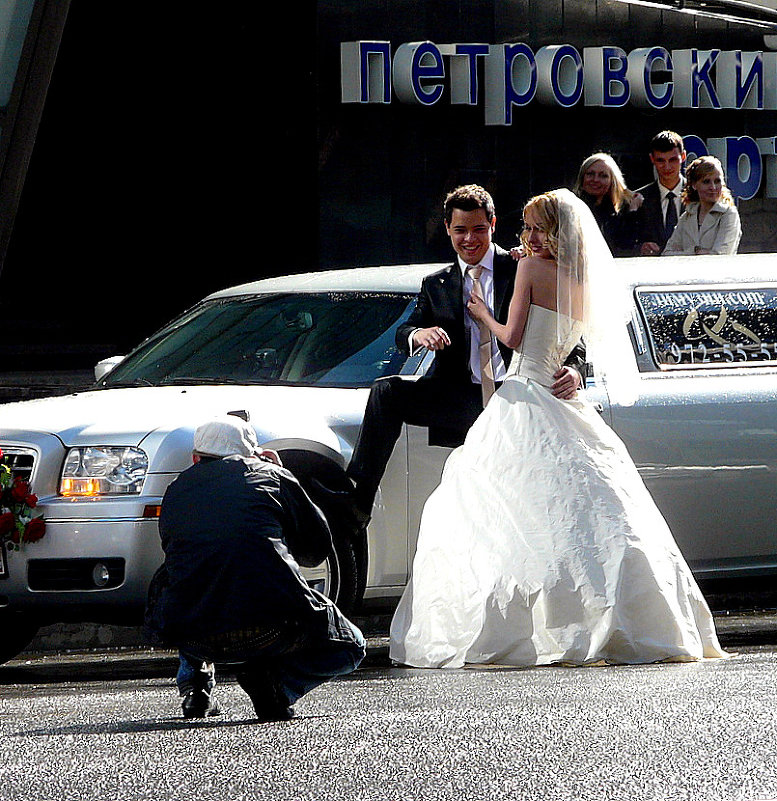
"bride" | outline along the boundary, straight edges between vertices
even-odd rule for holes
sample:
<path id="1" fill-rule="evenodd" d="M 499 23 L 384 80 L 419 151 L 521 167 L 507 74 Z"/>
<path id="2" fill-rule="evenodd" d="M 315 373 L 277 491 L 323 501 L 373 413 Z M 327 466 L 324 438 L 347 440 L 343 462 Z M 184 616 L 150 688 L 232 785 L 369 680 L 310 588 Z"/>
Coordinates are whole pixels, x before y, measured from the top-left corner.
<path id="1" fill-rule="evenodd" d="M 392 621 L 390 654 L 393 661 L 417 667 L 460 667 L 466 663 L 490 663 L 522 666 L 551 664 L 632 663 L 693 660 L 726 655 L 719 645 L 710 611 L 661 514 L 653 502 L 622 442 L 586 400 L 561 401 L 549 391 L 554 373 L 581 336 L 612 401 L 627 404 L 635 401 L 638 375 L 631 347 L 622 330 L 628 318 L 629 298 L 617 296 L 620 284 L 608 249 L 588 208 L 564 188 L 530 199 L 524 210 L 523 244 L 529 254 L 519 261 L 507 325 L 498 324 L 481 300 L 472 296 L 467 311 L 516 351 L 507 378 L 468 433 L 465 443 L 448 458 L 441 482 L 425 505 L 411 578 Z"/>

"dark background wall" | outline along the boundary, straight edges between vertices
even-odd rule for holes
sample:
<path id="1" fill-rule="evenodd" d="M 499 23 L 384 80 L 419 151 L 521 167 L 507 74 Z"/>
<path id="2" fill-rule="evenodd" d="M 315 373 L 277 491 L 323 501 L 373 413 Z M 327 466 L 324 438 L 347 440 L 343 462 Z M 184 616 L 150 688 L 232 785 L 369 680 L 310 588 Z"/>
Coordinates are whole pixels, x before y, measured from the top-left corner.
<path id="1" fill-rule="evenodd" d="M 443 194 L 458 183 L 479 181 L 494 193 L 498 211 L 497 241 L 511 245 L 520 224 L 520 208 L 531 194 L 572 183 L 582 158 L 599 149 L 614 153 L 633 188 L 652 179 L 645 149 L 652 134 L 666 127 L 707 137 L 726 135 L 768 136 L 777 134 L 774 112 L 600 110 L 581 105 L 567 111 L 534 103 L 516 113 L 511 127 L 486 127 L 482 107 L 450 106 L 447 96 L 431 108 L 403 105 L 345 105 L 340 102 L 340 42 L 362 39 L 390 40 L 392 48 L 410 41 L 503 43 L 522 40 L 535 50 L 545 44 L 616 45 L 626 50 L 648 46 L 763 50 L 763 32 L 744 26 L 605 0 L 340 0 L 324 3 L 265 4 L 238 2 L 207 6 L 145 2 L 124 5 L 95 0 L 72 0 L 0 285 L 0 373 L 89 370 L 99 358 L 124 351 L 211 290 L 269 275 L 348 265 L 447 259 L 450 247 L 439 220 Z M 773 202 L 756 199 L 743 205 L 744 249 L 774 249 Z"/>
<path id="2" fill-rule="evenodd" d="M 308 104 L 287 103 L 290 88 L 307 98 L 313 97 L 315 4 L 305 0 L 293 9 L 245 2 L 205 6 L 151 2 L 121 4 L 90 0 L 72 1 L 0 282 L 0 370 L 89 368 L 98 358 L 127 349 L 208 292 L 273 272 L 300 271 L 315 262 L 317 222 L 314 111 Z M 301 246 L 292 263 L 290 240 Z"/>
<path id="3" fill-rule="evenodd" d="M 321 258 L 325 264 L 358 263 L 367 257 L 378 263 L 447 258 L 449 243 L 440 224 L 440 204 L 445 192 L 459 183 L 475 181 L 492 190 L 498 210 L 497 240 L 511 245 L 520 224 L 520 208 L 530 196 L 557 186 L 572 186 L 582 159 L 602 149 L 615 155 L 632 189 L 653 179 L 646 151 L 652 134 L 667 128 L 708 138 L 728 135 L 773 136 L 777 130 L 777 113 L 761 111 L 681 110 L 596 109 L 579 104 L 570 110 L 539 105 L 536 101 L 515 113 L 510 127 L 485 126 L 483 107 L 450 106 L 447 95 L 430 109 L 393 102 L 390 106 L 339 103 L 339 42 L 366 39 L 389 39 L 393 50 L 402 43 L 429 39 L 437 44 L 456 42 L 525 42 L 535 51 L 544 45 L 569 43 L 577 47 L 616 45 L 627 51 L 648 46 L 764 50 L 762 31 L 697 16 L 603 0 L 486 0 L 455 3 L 431 0 L 421 4 L 404 0 L 389 3 L 348 3 L 325 4 L 319 8 L 319 66 L 321 166 Z M 758 222 L 746 226 L 741 249 L 775 249 L 775 233 Z M 762 212 L 764 203 L 757 200 L 742 205 L 741 213 Z M 777 210 L 776 201 L 766 201 L 770 214 Z"/>

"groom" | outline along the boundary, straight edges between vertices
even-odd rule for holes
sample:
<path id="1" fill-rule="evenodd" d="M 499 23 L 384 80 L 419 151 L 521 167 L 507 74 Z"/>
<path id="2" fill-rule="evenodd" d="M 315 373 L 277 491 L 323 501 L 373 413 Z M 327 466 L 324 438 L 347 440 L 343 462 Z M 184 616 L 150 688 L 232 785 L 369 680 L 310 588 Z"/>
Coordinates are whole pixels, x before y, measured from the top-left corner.
<path id="1" fill-rule="evenodd" d="M 353 498 L 357 518 L 364 524 L 369 520 L 378 486 L 404 423 L 429 428 L 429 445 L 459 446 L 488 399 L 490 380 L 498 388 L 503 380 L 513 352 L 493 337 L 490 342 L 483 342 L 477 323 L 464 310 L 472 291 L 480 291 L 498 322 L 506 323 L 516 272 L 516 262 L 509 253 L 495 245 L 492 240 L 496 219 L 493 200 L 486 190 L 476 185 L 459 186 L 447 196 L 444 205 L 445 226 L 457 258 L 453 264 L 425 278 L 413 312 L 396 331 L 396 344 L 401 351 L 411 354 L 424 347 L 435 352 L 432 368 L 416 382 L 393 376 L 378 380 L 372 386 L 363 421 L 347 474 L 354 484 Z M 562 399 L 572 398 L 580 385 L 585 356 L 580 344 L 554 377 L 553 394 Z M 481 356 L 484 352 L 486 378 L 481 377 Z M 471 267 L 483 269 L 473 276 Z"/>

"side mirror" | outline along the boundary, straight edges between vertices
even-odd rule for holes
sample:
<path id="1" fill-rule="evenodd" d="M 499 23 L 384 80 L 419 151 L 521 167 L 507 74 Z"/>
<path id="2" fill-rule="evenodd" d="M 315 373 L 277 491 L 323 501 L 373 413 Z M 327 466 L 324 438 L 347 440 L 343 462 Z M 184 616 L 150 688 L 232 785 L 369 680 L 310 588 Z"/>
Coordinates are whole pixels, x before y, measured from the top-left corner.
<path id="1" fill-rule="evenodd" d="M 112 356 L 97 363 L 94 368 L 95 380 L 99 381 L 126 357 L 122 356 Z"/>

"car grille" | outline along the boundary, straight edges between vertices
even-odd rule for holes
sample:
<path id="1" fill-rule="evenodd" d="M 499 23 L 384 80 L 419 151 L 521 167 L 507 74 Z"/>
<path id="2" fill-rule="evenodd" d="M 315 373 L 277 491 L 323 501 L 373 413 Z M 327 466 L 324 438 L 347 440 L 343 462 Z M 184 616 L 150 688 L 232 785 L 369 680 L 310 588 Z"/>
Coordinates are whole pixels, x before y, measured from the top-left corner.
<path id="1" fill-rule="evenodd" d="M 4 456 L 5 463 L 11 470 L 14 477 L 18 476 L 30 482 L 35 464 L 35 451 L 28 449 L 11 446 L 0 445 Z"/>
<path id="2" fill-rule="evenodd" d="M 28 585 L 31 590 L 46 591 L 90 590 L 102 590 L 115 588 L 123 583 L 125 572 L 125 560 L 121 558 L 75 558 L 71 559 L 30 559 L 27 564 L 28 570 Z"/>

